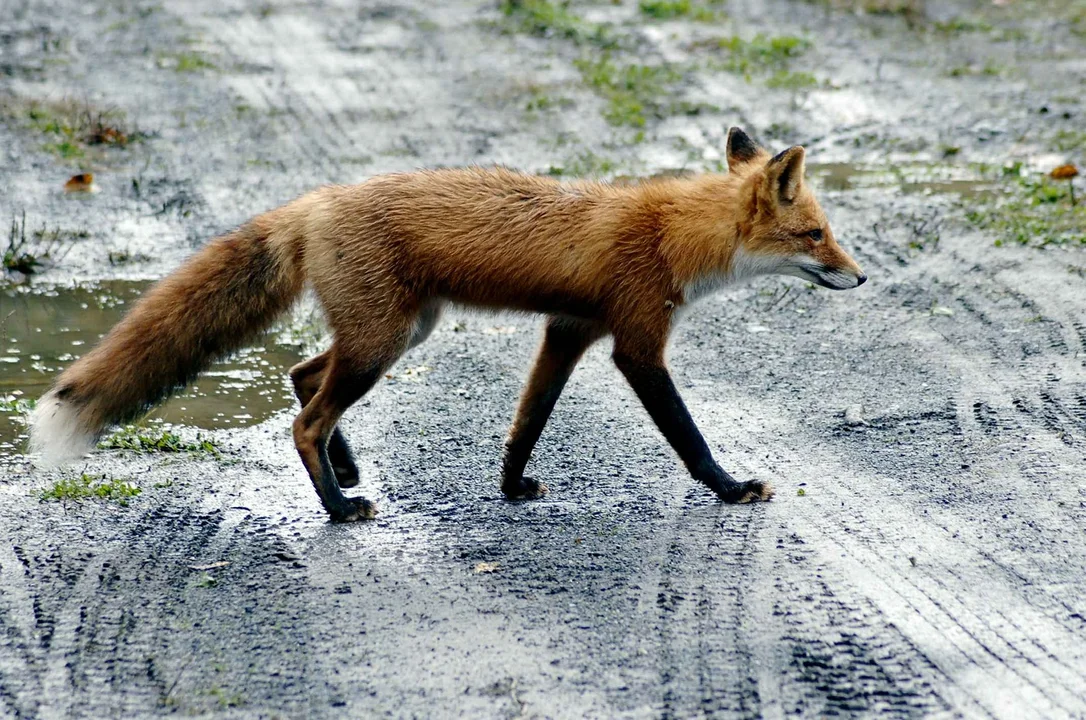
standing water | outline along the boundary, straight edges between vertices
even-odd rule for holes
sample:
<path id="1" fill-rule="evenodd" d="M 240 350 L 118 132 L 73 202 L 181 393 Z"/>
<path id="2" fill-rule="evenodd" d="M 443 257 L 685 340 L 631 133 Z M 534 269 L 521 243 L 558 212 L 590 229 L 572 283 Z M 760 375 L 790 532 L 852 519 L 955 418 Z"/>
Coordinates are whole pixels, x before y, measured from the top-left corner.
<path id="1" fill-rule="evenodd" d="M 27 433 L 25 416 L 34 401 L 48 389 L 58 373 L 94 346 L 151 284 L 145 281 L 107 281 L 94 284 L 41 291 L 29 286 L 11 286 L 0 289 L 0 456 L 23 452 Z M 296 403 L 287 375 L 288 368 L 302 359 L 302 350 L 296 346 L 276 343 L 269 335 L 262 346 L 249 347 L 214 365 L 186 389 L 150 413 L 147 419 L 208 429 L 253 425 Z"/>

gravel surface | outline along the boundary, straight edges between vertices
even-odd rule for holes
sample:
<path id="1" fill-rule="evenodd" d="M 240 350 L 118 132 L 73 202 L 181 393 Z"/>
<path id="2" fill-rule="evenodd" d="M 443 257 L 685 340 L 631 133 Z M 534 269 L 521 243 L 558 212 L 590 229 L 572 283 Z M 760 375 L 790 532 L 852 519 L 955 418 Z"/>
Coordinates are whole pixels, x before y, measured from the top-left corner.
<path id="1" fill-rule="evenodd" d="M 703 13 L 653 19 L 635 3 L 577 3 L 541 21 L 538 4 L 318 2 L 5 0 L 0 35 L 0 219 L 22 218 L 37 253 L 53 228 L 63 237 L 38 273 L 0 276 L 1 367 L 0 524 L 0 718 L 143 717 L 173 714 L 231 717 L 1086 717 L 1086 254 L 1076 243 L 1014 243 L 994 201 L 1064 161 L 1086 164 L 1083 133 L 1086 11 L 1078 2 L 933 2 L 912 12 L 855 13 L 838 5 L 918 6 L 914 3 L 693 2 Z M 559 402 L 529 469 L 551 492 L 535 503 L 506 503 L 497 487 L 501 442 L 540 332 L 536 317 L 454 312 L 342 421 L 362 469 L 361 493 L 379 503 L 376 522 L 329 524 L 291 444 L 286 379 L 272 381 L 274 408 L 231 424 L 213 421 L 259 368 L 241 364 L 219 374 L 227 403 L 206 414 L 219 453 L 100 450 L 74 469 L 37 471 L 20 452 L 18 400 L 33 397 L 80 345 L 34 360 L 36 341 L 106 312 L 86 298 L 52 311 L 68 293 L 161 277 L 210 237 L 318 185 L 419 167 L 499 163 L 539 172 L 612 177 L 719 168 L 727 126 L 741 125 L 774 149 L 801 142 L 837 236 L 871 278 L 859 290 L 835 294 L 789 278 L 765 278 L 702 301 L 675 333 L 669 357 L 676 383 L 722 465 L 739 478 L 769 480 L 779 492 L 772 504 L 723 507 L 687 475 L 600 347 L 592 348 Z M 140 493 L 124 500 L 43 501 L 40 494 L 79 474 L 131 483 Z M 307 300 L 266 344 L 311 353 L 327 342 Z M 126 132 L 126 148 L 91 144 L 84 115 Z M 658 68 L 647 88 L 607 74 L 632 63 Z M 78 171 L 94 171 L 97 193 L 63 193 L 63 182 Z M 193 443 L 197 427 L 176 430 Z"/>

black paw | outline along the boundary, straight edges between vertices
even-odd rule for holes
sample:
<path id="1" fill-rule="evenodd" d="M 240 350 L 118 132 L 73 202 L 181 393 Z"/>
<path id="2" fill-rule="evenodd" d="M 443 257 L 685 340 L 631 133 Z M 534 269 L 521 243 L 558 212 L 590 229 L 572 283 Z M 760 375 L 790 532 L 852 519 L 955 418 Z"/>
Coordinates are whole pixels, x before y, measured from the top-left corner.
<path id="1" fill-rule="evenodd" d="M 761 501 L 766 502 L 770 501 L 774 494 L 773 488 L 767 483 L 755 480 L 744 482 L 734 482 L 714 489 L 719 498 L 726 503 L 735 504 L 742 504 Z"/>
<path id="2" fill-rule="evenodd" d="M 345 498 L 345 502 L 342 506 L 330 511 L 331 520 L 335 522 L 349 522 L 372 519 L 377 515 L 377 508 L 375 504 L 368 500 L 363 498 Z"/>
<path id="3" fill-rule="evenodd" d="M 546 494 L 548 490 L 547 486 L 533 479 L 524 477 L 513 479 L 503 479 L 502 486 L 502 491 L 508 500 L 529 500 L 541 498 Z"/>

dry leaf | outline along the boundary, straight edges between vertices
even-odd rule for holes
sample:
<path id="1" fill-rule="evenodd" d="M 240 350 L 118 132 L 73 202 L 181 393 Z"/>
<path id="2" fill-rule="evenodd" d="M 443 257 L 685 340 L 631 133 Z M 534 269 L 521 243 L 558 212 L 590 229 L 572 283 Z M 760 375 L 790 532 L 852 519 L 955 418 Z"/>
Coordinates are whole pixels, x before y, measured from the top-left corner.
<path id="1" fill-rule="evenodd" d="M 65 184 L 64 189 L 68 192 L 86 192 L 92 190 L 94 179 L 93 173 L 83 173 L 72 176 Z"/>
<path id="2" fill-rule="evenodd" d="M 1075 165 L 1069 163 L 1057 167 L 1050 172 L 1050 177 L 1057 180 L 1064 179 L 1070 179 L 1079 175 L 1079 171 Z"/>

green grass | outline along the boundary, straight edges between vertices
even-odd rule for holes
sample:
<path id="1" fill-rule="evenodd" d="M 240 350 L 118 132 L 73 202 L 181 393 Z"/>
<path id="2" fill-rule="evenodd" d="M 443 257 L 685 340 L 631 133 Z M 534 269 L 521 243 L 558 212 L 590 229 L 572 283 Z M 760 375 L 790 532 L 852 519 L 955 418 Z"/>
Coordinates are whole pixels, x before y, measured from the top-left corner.
<path id="1" fill-rule="evenodd" d="M 618 164 L 612 160 L 601 156 L 590 151 L 585 151 L 572 158 L 564 166 L 552 166 L 548 169 L 547 174 L 559 177 L 597 177 L 609 175 L 619 169 Z"/>
<path id="2" fill-rule="evenodd" d="M 87 499 L 97 499 L 115 502 L 122 506 L 127 506 L 130 499 L 139 495 L 141 491 L 139 487 L 122 480 L 101 475 L 91 475 L 83 472 L 78 478 L 57 480 L 51 487 L 41 491 L 39 498 L 43 501 L 79 501 Z"/>
<path id="3" fill-rule="evenodd" d="M 1071 190 L 1068 182 L 1053 180 L 1042 174 L 1021 174 L 1021 165 L 1016 163 L 1004 169 L 1000 191 L 987 198 L 980 198 L 981 206 L 966 213 L 965 218 L 978 228 L 991 232 L 995 237 L 994 244 L 1000 246 L 1011 243 L 1035 247 L 1056 246 L 1086 246 L 1086 206 L 1080 198 L 1075 206 L 1071 205 Z"/>
<path id="4" fill-rule="evenodd" d="M 134 426 L 129 426 L 99 442 L 98 448 L 124 450 L 140 453 L 187 453 L 193 455 L 208 455 L 218 458 L 221 454 L 220 450 L 213 440 L 198 435 L 195 442 L 185 442 L 176 434 L 165 430 L 155 431 Z"/>
<path id="5" fill-rule="evenodd" d="M 20 218 L 12 218 L 7 244 L 0 245 L 0 266 L 5 270 L 19 272 L 25 275 L 31 275 L 43 269 L 46 265 L 60 261 L 74 245 L 75 241 L 89 237 L 88 231 L 74 231 L 57 229 L 49 230 L 44 227 L 32 232 L 29 239 L 26 232 L 26 219 L 24 210 Z"/>
<path id="6" fill-rule="evenodd" d="M 547 94 L 542 88 L 537 87 L 533 87 L 528 90 L 529 99 L 525 103 L 525 110 L 531 112 L 544 112 L 555 109 L 568 109 L 574 106 L 575 102 L 569 98 Z"/>
<path id="7" fill-rule="evenodd" d="M 42 149 L 66 161 L 80 160 L 86 156 L 90 146 L 124 147 L 147 136 L 133 127 L 127 126 L 123 113 L 117 110 L 97 108 L 84 101 L 61 100 L 57 101 L 41 101 L 16 98 L 0 103 L 0 113 L 28 129 L 43 136 Z"/>
<path id="8" fill-rule="evenodd" d="M 1065 152 L 1086 152 L 1086 131 L 1069 130 L 1065 129 L 1058 132 L 1053 139 L 1053 146 L 1058 150 Z"/>
<path id="9" fill-rule="evenodd" d="M 597 59 L 582 59 L 575 61 L 585 83 L 609 102 L 603 113 L 605 119 L 612 125 L 640 128 L 645 126 L 647 116 L 665 116 L 668 104 L 664 101 L 675 83 L 683 76 L 671 66 L 653 66 L 636 64 L 622 65 L 617 64 L 606 56 Z"/>
<path id="10" fill-rule="evenodd" d="M 185 73 L 196 72 L 204 70 L 218 70 L 217 66 L 201 54 L 189 51 L 177 54 L 174 58 L 176 63 L 173 68 L 176 72 Z"/>
<path id="11" fill-rule="evenodd" d="M 1086 35 L 1086 2 L 1080 1 L 1074 4 L 1069 14 L 1070 27 L 1073 33 L 1080 35 Z"/>
<path id="12" fill-rule="evenodd" d="M 19 414 L 24 414 L 28 413 L 34 409 L 37 402 L 33 399 L 23 399 L 12 395 L 4 397 L 0 397 L 0 412 Z"/>
<path id="13" fill-rule="evenodd" d="M 935 22 L 931 27 L 937 32 L 950 35 L 974 32 L 989 32 L 994 29 L 992 25 L 985 20 L 957 17 L 944 21 Z"/>
<path id="14" fill-rule="evenodd" d="M 702 22 L 711 22 L 722 18 L 722 13 L 705 5 L 696 4 L 690 0 L 642 0 L 638 3 L 641 14 L 659 20 L 668 20 L 680 18 L 688 18 Z"/>
<path id="15" fill-rule="evenodd" d="M 950 69 L 947 73 L 950 77 L 980 76 L 996 77 L 1004 74 L 1005 68 L 991 61 L 987 61 L 983 66 L 969 65 L 956 66 Z"/>
<path id="16" fill-rule="evenodd" d="M 557 3 L 546 0 L 503 0 L 500 6 L 501 12 L 506 17 L 506 29 L 539 37 L 555 37 L 582 43 L 588 43 L 607 47 L 614 45 L 614 39 L 610 37 L 605 27 L 587 22 L 578 16 L 570 12 L 566 3 Z"/>
<path id="17" fill-rule="evenodd" d="M 766 86 L 770 88 L 798 90 L 812 88 L 818 86 L 818 81 L 813 74 L 802 72 L 794 72 L 786 70 L 781 70 L 776 72 L 766 80 Z"/>
<path id="18" fill-rule="evenodd" d="M 782 83 L 783 73 L 787 73 L 793 60 L 800 57 L 810 49 L 811 42 L 803 38 L 795 36 L 768 36 L 759 34 L 750 40 L 746 40 L 737 35 L 718 39 L 713 44 L 725 55 L 717 64 L 720 69 L 743 75 L 750 81 L 754 75 L 768 75 L 770 79 L 777 77 L 776 83 Z M 799 74 L 813 78 L 808 72 Z"/>
<path id="19" fill-rule="evenodd" d="M 66 140 L 56 143 L 47 143 L 42 146 L 42 150 L 55 154 L 63 159 L 75 159 L 84 157 L 85 153 L 85 149 L 80 145 L 71 141 Z"/>

